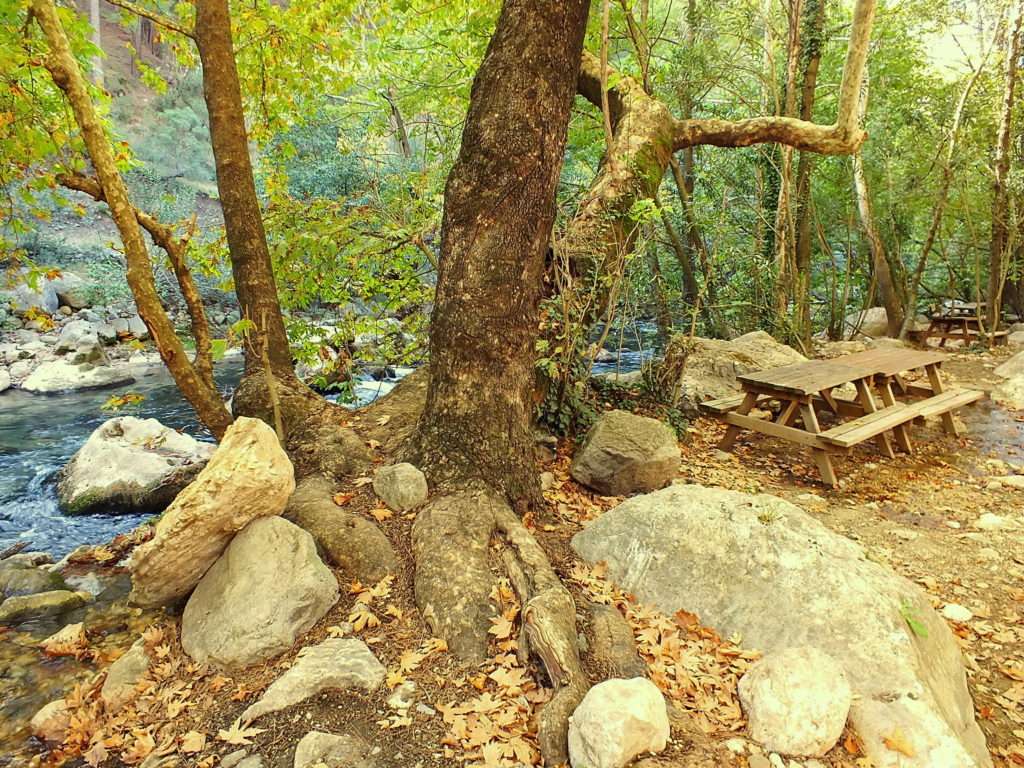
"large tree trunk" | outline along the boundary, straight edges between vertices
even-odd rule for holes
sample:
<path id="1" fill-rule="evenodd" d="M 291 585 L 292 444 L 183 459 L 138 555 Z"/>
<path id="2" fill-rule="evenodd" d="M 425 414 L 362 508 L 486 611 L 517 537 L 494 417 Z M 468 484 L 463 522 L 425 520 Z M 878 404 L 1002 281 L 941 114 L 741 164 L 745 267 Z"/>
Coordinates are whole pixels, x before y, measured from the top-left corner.
<path id="1" fill-rule="evenodd" d="M 1024 3 L 1014 2 L 1007 38 L 1004 83 L 1001 118 L 996 143 L 995 173 L 993 193 L 987 314 L 986 321 L 990 331 L 997 330 L 1001 314 L 1002 293 L 1006 278 L 1006 264 L 1008 252 L 1009 232 L 1008 180 L 1010 165 L 1010 147 L 1017 75 L 1021 48 L 1022 20 L 1024 16 Z"/>
<path id="2" fill-rule="evenodd" d="M 288 381 L 294 378 L 293 364 L 280 306 L 251 165 L 241 93 L 232 42 L 228 0 L 197 0 L 194 37 L 202 62 L 204 95 L 209 115 L 211 140 L 236 292 L 243 317 L 255 326 L 246 336 L 246 373 L 263 368 L 267 362 L 274 376 Z"/>
<path id="3" fill-rule="evenodd" d="M 126 186 L 117 168 L 110 142 L 89 95 L 85 79 L 74 57 L 52 0 L 33 0 L 32 9 L 51 49 L 46 65 L 55 83 L 65 94 L 71 106 L 96 174 L 96 180 L 89 180 L 89 193 L 107 203 L 122 240 L 127 264 L 127 280 L 139 312 L 163 360 L 183 395 L 195 409 L 198 417 L 218 438 L 222 435 L 232 420 L 214 383 L 208 367 L 191 363 L 184 348 L 162 306 L 154 281 L 152 265 L 139 223 L 140 214 L 131 203 Z"/>
<path id="4" fill-rule="evenodd" d="M 539 492 L 530 426 L 534 407 L 534 349 L 538 333 L 537 318 L 545 260 L 555 213 L 555 193 L 562 161 L 587 9 L 585 0 L 508 0 L 474 82 L 460 153 L 446 185 L 438 283 L 430 335 L 431 378 L 425 407 L 413 452 L 437 481 L 480 478 L 515 502 L 537 500 Z"/>

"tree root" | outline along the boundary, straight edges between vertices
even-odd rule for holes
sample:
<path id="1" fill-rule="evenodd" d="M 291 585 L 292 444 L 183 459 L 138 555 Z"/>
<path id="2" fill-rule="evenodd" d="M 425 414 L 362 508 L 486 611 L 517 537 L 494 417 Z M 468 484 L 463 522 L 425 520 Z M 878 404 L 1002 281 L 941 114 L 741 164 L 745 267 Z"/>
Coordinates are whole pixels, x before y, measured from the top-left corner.
<path id="1" fill-rule="evenodd" d="M 522 629 L 519 650 L 521 660 L 533 654 L 541 661 L 555 694 L 540 713 L 538 739 L 546 765 L 559 765 L 568 762 L 567 739 L 568 719 L 590 686 L 579 657 L 574 600 L 553 570 L 544 551 L 507 504 L 488 489 L 467 489 L 437 498 L 421 511 L 413 527 L 413 543 L 416 562 L 415 592 L 418 605 L 432 631 L 447 641 L 451 651 L 468 663 L 481 663 L 487 656 L 488 632 L 495 609 L 489 598 L 499 579 L 490 568 L 489 548 L 494 535 L 501 547 L 501 562 L 522 603 Z"/>

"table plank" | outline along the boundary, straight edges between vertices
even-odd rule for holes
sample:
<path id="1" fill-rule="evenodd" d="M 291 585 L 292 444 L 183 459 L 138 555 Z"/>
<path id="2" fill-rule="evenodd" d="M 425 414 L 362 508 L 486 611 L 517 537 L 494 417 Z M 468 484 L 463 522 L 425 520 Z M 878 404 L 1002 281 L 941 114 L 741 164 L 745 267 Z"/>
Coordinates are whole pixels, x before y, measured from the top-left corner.
<path id="1" fill-rule="evenodd" d="M 742 383 L 806 397 L 880 372 L 869 365 L 854 366 L 846 365 L 844 357 L 831 360 L 812 360 L 740 375 L 736 378 Z"/>
<path id="2" fill-rule="evenodd" d="M 847 365 L 869 369 L 875 369 L 874 373 L 886 376 L 892 376 L 930 365 L 943 363 L 948 357 L 945 353 L 932 350 L 891 349 L 875 349 L 847 355 L 836 359 Z"/>

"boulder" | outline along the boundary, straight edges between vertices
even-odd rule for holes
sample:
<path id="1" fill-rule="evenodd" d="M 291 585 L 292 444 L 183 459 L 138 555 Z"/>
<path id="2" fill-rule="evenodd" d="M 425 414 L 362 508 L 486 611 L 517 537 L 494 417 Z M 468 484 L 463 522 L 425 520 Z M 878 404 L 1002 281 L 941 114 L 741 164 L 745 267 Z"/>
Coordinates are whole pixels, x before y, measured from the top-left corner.
<path id="1" fill-rule="evenodd" d="M 8 371 L 4 368 L 0 368 L 0 394 L 10 388 L 11 384 L 11 377 Z"/>
<path id="2" fill-rule="evenodd" d="M 98 364 L 107 364 L 106 353 L 93 325 L 84 320 L 72 320 L 63 327 L 54 349 L 57 353 L 65 353 L 67 361 L 73 364 L 91 363 Z"/>
<path id="3" fill-rule="evenodd" d="M 619 410 L 614 410 L 600 415 L 590 430 L 571 467 L 571 473 L 574 479 L 606 496 L 614 496 L 658 489 L 669 483 L 679 470 L 680 452 L 674 431 L 667 425 L 655 419 Z"/>
<path id="4" fill-rule="evenodd" d="M 1007 408 L 1015 410 L 1024 410 L 1024 373 L 1010 378 L 1006 379 L 993 388 L 990 394 L 991 399 Z"/>
<path id="5" fill-rule="evenodd" d="M 607 680 L 592 687 L 570 717 L 568 738 L 571 768 L 623 768 L 640 755 L 661 752 L 666 746 L 671 732 L 666 705 L 661 691 L 646 678 Z"/>
<path id="6" fill-rule="evenodd" d="M 36 279 L 34 287 L 27 282 L 27 275 L 23 273 L 14 287 L 5 293 L 11 307 L 16 314 L 22 315 L 32 308 L 43 311 L 48 314 L 53 314 L 59 308 L 59 300 L 56 292 L 48 280 L 41 276 Z"/>
<path id="7" fill-rule="evenodd" d="M 21 384 L 21 389 L 38 394 L 49 394 L 72 391 L 107 388 L 130 384 L 135 381 L 134 377 L 114 367 L 104 365 L 96 366 L 88 363 L 74 364 L 66 360 L 61 359 L 41 363 Z"/>
<path id="8" fill-rule="evenodd" d="M 349 735 L 338 735 L 317 731 L 310 731 L 297 743 L 294 759 L 294 768 L 375 768 L 376 763 L 369 755 L 370 745 L 360 737 Z"/>
<path id="9" fill-rule="evenodd" d="M 806 361 L 805 357 L 793 348 L 780 343 L 764 331 L 755 331 L 730 340 L 695 338 L 687 355 L 685 365 L 679 383 L 679 403 L 684 409 L 695 410 L 700 402 L 731 396 L 741 389 L 736 376 L 754 371 Z"/>
<path id="10" fill-rule="evenodd" d="M 849 715 L 869 758 L 882 767 L 892 765 L 892 752 L 884 745 L 899 725 L 913 755 L 901 757 L 903 768 L 987 768 L 991 763 L 982 732 L 977 725 L 960 650 L 947 624 L 933 609 L 929 598 L 918 586 L 868 558 L 861 546 L 831 531 L 796 506 L 774 496 L 748 494 L 693 485 L 678 485 L 626 501 L 600 517 L 573 538 L 572 546 L 587 562 L 607 562 L 607 574 L 619 587 L 670 615 L 681 609 L 695 613 L 724 636 L 741 635 L 746 646 L 770 653 L 790 647 L 814 647 L 842 663 L 856 698 Z"/>
<path id="11" fill-rule="evenodd" d="M 196 661 L 233 669 L 243 668 L 269 659 L 291 648 L 296 639 L 312 627 L 338 601 L 339 593 L 336 577 L 319 559 L 312 535 L 280 517 L 273 516 L 254 520 L 236 535 L 222 555 L 205 574 L 188 600 L 181 621 L 181 646 Z"/>
<path id="12" fill-rule="evenodd" d="M 1024 347 L 1024 330 L 1019 331 L 1015 331 L 1008 334 L 1007 339 L 1007 345 L 1011 347 Z"/>
<path id="13" fill-rule="evenodd" d="M 791 756 L 823 756 L 838 742 L 846 723 L 852 700 L 852 693 L 844 670 L 832 657 L 814 647 L 792 647 L 773 652 L 754 665 L 740 680 L 738 690 L 740 700 L 747 717 L 751 737 L 767 750 Z"/>
<path id="14" fill-rule="evenodd" d="M 994 369 L 994 373 L 1001 378 L 1008 379 L 1016 378 L 1024 376 L 1024 352 L 1020 352 L 1011 357 Z"/>
<path id="15" fill-rule="evenodd" d="M 60 305 L 75 310 L 80 310 L 90 306 L 89 291 L 89 285 L 86 280 L 72 273 L 63 272 L 60 276 L 49 281 L 49 286 L 55 291 Z"/>
<path id="16" fill-rule="evenodd" d="M 871 307 L 864 311 L 849 313 L 844 320 L 844 338 L 852 338 L 865 337 L 874 338 L 886 336 L 888 332 L 888 319 L 886 309 L 882 307 Z"/>
<path id="17" fill-rule="evenodd" d="M 142 419 L 126 416 L 110 419 L 98 427 L 62 470 L 57 490 L 60 507 L 66 514 L 85 514 L 99 512 L 154 513 L 162 511 L 196 476 L 214 453 L 215 444 L 201 442 L 165 426 L 155 419 Z"/>
<path id="18" fill-rule="evenodd" d="M 99 696 L 103 701 L 107 711 L 112 713 L 120 710 L 136 696 L 136 687 L 149 671 L 150 661 L 145 649 L 144 642 L 140 639 L 123 655 L 111 664 L 107 670 L 106 677 Z"/>
<path id="19" fill-rule="evenodd" d="M 21 596 L 9 597 L 0 604 L 0 624 L 14 624 L 26 621 L 58 615 L 71 611 L 93 601 L 93 596 L 86 592 L 74 592 L 67 590 L 53 590 Z"/>
<path id="20" fill-rule="evenodd" d="M 149 330 L 140 316 L 136 314 L 128 318 L 127 325 L 128 332 L 138 340 L 143 341 L 149 339 Z"/>
<path id="21" fill-rule="evenodd" d="M 65 590 L 67 586 L 59 574 L 18 561 L 5 560 L 0 563 L 0 601 L 10 597 L 22 596 L 57 590 Z"/>
<path id="22" fill-rule="evenodd" d="M 30 729 L 32 734 L 41 740 L 53 743 L 63 742 L 70 727 L 70 711 L 65 699 L 61 698 L 51 702 L 40 709 L 32 718 L 30 722 Z"/>
<path id="23" fill-rule="evenodd" d="M 287 708 L 327 690 L 339 690 L 358 689 L 368 692 L 376 690 L 384 680 L 387 671 L 363 641 L 353 638 L 330 638 L 316 645 L 302 648 L 292 667 L 271 684 L 257 702 L 246 709 L 241 716 L 244 723 L 249 723 L 266 714 Z"/>
<path id="24" fill-rule="evenodd" d="M 258 419 L 240 417 L 233 422 L 206 465 L 192 483 L 179 493 L 157 524 L 153 539 L 136 548 L 129 563 L 132 579 L 131 602 L 145 606 L 167 605 L 184 598 L 223 552 L 235 534 L 254 519 L 281 514 L 295 485 L 293 469 L 272 428 Z"/>
<path id="25" fill-rule="evenodd" d="M 425 476 L 418 468 L 408 463 L 400 463 L 379 468 L 374 474 L 373 487 L 376 494 L 389 508 L 399 512 L 405 512 L 424 503 L 428 496 L 428 488 Z"/>

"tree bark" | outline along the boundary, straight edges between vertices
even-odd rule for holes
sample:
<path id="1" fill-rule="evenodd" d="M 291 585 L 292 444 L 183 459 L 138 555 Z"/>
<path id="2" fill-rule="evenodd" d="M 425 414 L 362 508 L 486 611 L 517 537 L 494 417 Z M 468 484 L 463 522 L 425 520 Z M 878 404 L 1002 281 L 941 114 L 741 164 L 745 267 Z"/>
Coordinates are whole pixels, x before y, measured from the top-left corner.
<path id="1" fill-rule="evenodd" d="M 52 0 L 32 0 L 32 9 L 51 50 L 45 64 L 57 86 L 63 91 L 71 106 L 97 177 L 97 183 L 122 239 L 127 265 L 126 277 L 139 312 L 164 362 L 182 393 L 194 408 L 200 420 L 219 438 L 233 421 L 210 377 L 190 362 L 172 324 L 164 311 L 154 282 L 152 265 L 138 219 L 139 213 L 130 202 L 126 186 L 117 168 L 110 142 L 89 95 L 85 79 L 71 52 L 69 43 Z"/>
<path id="2" fill-rule="evenodd" d="M 204 96 L 209 115 L 211 141 L 236 292 L 243 317 L 253 323 L 255 329 L 246 335 L 246 373 L 263 368 L 266 359 L 274 376 L 289 382 L 295 378 L 291 354 L 281 311 L 259 203 L 256 193 L 248 144 L 242 100 L 232 41 L 231 23 L 227 0 L 197 0 L 194 36 L 202 64 Z"/>
<path id="3" fill-rule="evenodd" d="M 1003 96 L 1001 114 L 995 149 L 994 177 L 988 289 L 988 301 L 986 322 L 990 331 L 997 330 L 1001 315 L 1002 294 L 1006 276 L 1006 266 L 1009 237 L 1008 206 L 1009 189 L 1007 185 L 1010 167 L 1010 146 L 1018 67 L 1021 49 L 1022 20 L 1024 16 L 1024 2 L 1014 2 L 1007 38 Z"/>
<path id="4" fill-rule="evenodd" d="M 588 6 L 587 0 L 507 0 L 474 82 L 460 152 L 446 185 L 438 282 L 430 334 L 430 378 L 425 407 L 411 452 L 436 482 L 482 480 L 514 503 L 533 504 L 540 499 L 531 428 L 534 406 L 534 350 L 538 334 L 537 318 L 546 255 L 555 214 L 555 194 L 562 161 Z"/>
<path id="5" fill-rule="evenodd" d="M 92 27 L 92 43 L 97 48 L 97 52 L 92 59 L 92 67 L 93 81 L 97 86 L 102 87 L 104 78 L 102 60 L 103 51 L 102 46 L 102 31 L 101 0 L 90 0 L 90 23 Z"/>

